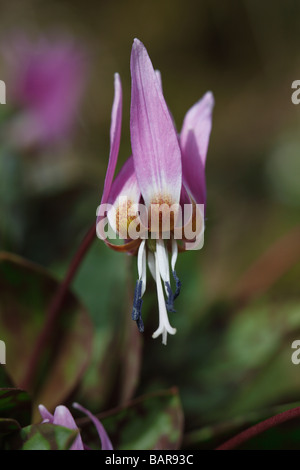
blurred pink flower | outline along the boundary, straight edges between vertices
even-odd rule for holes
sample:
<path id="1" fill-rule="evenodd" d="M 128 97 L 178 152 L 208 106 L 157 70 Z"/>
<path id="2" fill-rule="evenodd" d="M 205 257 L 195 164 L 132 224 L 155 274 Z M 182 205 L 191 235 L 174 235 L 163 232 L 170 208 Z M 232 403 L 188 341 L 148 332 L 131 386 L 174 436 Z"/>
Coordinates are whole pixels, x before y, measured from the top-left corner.
<path id="1" fill-rule="evenodd" d="M 62 405 L 56 407 L 53 416 L 43 405 L 39 405 L 39 411 L 43 420 L 43 423 L 49 423 L 66 427 L 66 428 L 71 429 L 78 430 L 78 428 L 73 417 L 68 408 Z M 103 426 L 99 420 L 88 410 L 84 408 L 77 403 L 73 403 L 73 407 L 81 411 L 89 417 L 94 424 L 97 430 L 101 443 L 102 450 L 113 450 L 111 442 Z M 82 441 L 81 435 L 79 433 L 72 445 L 70 450 L 90 450 Z"/>
<path id="2" fill-rule="evenodd" d="M 68 137 L 74 126 L 79 103 L 82 97 L 87 76 L 87 58 L 82 46 L 69 38 L 41 38 L 34 42 L 25 37 L 18 36 L 7 42 L 2 51 L 8 70 L 8 89 L 9 95 L 7 99 L 18 111 L 17 115 L 13 118 L 9 133 L 14 142 L 21 146 L 34 145 L 43 146 L 56 143 Z"/>

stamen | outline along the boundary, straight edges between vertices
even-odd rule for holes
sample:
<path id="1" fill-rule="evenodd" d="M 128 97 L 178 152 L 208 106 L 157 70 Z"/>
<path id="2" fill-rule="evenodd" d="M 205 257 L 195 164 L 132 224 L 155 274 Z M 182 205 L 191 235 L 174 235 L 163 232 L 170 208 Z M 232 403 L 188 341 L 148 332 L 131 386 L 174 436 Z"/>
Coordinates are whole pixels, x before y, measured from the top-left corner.
<path id="1" fill-rule="evenodd" d="M 136 321 L 139 331 L 142 332 L 144 331 L 144 327 L 141 314 L 142 302 L 143 304 L 142 295 L 142 280 L 137 280 L 134 295 L 133 305 L 132 316 L 132 320 Z"/>
<path id="2" fill-rule="evenodd" d="M 177 259 L 178 253 L 178 246 L 176 241 L 173 237 L 172 242 L 172 249 L 171 264 L 172 272 L 173 270 L 174 272 Z"/>
<path id="3" fill-rule="evenodd" d="M 156 255 L 158 259 L 158 262 L 160 275 L 164 282 L 166 283 L 166 282 L 170 283 L 169 262 L 167 249 L 163 240 L 159 239 L 158 241 L 157 239 L 156 250 Z"/>
<path id="4" fill-rule="evenodd" d="M 172 327 L 169 322 L 165 301 L 161 282 L 160 273 L 159 261 L 159 257 L 157 253 L 155 253 L 156 269 L 156 279 L 157 291 L 159 311 L 159 326 L 157 330 L 153 333 L 152 337 L 157 338 L 161 333 L 162 337 L 162 341 L 166 346 L 167 340 L 167 333 L 174 335 L 176 333 L 176 329 Z"/>
<path id="5" fill-rule="evenodd" d="M 139 330 L 139 332 L 143 333 L 144 331 L 144 325 L 141 315 L 137 321 L 137 325 Z"/>
<path id="6" fill-rule="evenodd" d="M 156 282 L 156 277 L 155 268 L 156 270 L 155 263 L 155 258 L 153 253 L 149 251 L 148 252 L 148 264 L 149 270 L 155 282 Z"/>
<path id="7" fill-rule="evenodd" d="M 146 269 L 147 265 L 146 260 L 146 249 L 145 244 L 146 240 L 142 240 L 138 252 L 138 258 L 137 262 L 138 268 L 138 276 L 140 281 L 141 279 L 142 283 L 142 287 L 141 296 L 143 296 L 146 289 Z"/>
<path id="8" fill-rule="evenodd" d="M 181 288 L 181 282 L 178 277 L 176 273 L 175 268 L 176 263 L 178 254 L 178 247 L 177 243 L 174 238 L 173 240 L 172 238 L 172 248 L 171 265 L 173 277 L 175 281 L 176 285 L 175 293 L 173 294 L 171 287 L 169 283 L 165 283 L 168 293 L 167 308 L 169 312 L 177 312 L 174 308 L 174 303 L 175 299 L 179 296 Z"/>
<path id="9" fill-rule="evenodd" d="M 173 298 L 173 302 L 179 295 L 181 290 L 181 285 L 182 285 L 180 280 L 177 275 L 175 270 L 173 270 L 172 273 L 176 284 L 176 288 L 175 293 Z"/>
<path id="10" fill-rule="evenodd" d="M 132 315 L 132 320 L 136 321 L 139 331 L 142 332 L 144 331 L 144 326 L 141 314 L 141 311 L 143 302 L 142 297 L 146 289 L 146 253 L 145 240 L 142 240 L 138 252 L 138 262 L 137 260 L 138 267 L 138 271 L 139 279 L 137 280 L 134 295 Z"/>
<path id="11" fill-rule="evenodd" d="M 167 310 L 170 312 L 175 313 L 176 311 L 174 308 L 174 295 L 169 282 L 165 282 L 165 286 L 167 291 L 167 295 L 168 297 L 166 303 Z"/>
<path id="12" fill-rule="evenodd" d="M 169 262 L 168 251 L 165 245 L 163 240 L 157 240 L 157 255 L 159 267 L 160 275 L 164 283 L 164 286 L 167 298 L 166 305 L 168 312 L 175 312 L 173 304 L 174 300 L 174 296 L 171 287 L 170 277 Z"/>
<path id="13" fill-rule="evenodd" d="M 181 282 L 177 275 L 175 270 L 173 271 L 172 272 L 173 276 L 176 283 L 176 289 L 174 295 L 169 282 L 165 282 L 165 286 L 167 291 L 168 298 L 166 303 L 167 309 L 170 312 L 177 312 L 174 308 L 174 303 L 175 299 L 179 296 L 181 289 Z"/>

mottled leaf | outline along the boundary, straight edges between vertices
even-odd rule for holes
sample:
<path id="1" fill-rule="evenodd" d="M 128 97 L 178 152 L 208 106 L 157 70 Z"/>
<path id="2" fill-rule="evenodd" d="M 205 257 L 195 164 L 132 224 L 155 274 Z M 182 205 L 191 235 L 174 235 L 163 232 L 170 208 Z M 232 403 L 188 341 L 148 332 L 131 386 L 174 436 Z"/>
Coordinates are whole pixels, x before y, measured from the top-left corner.
<path id="1" fill-rule="evenodd" d="M 21 429 L 20 425 L 16 420 L 12 419 L 4 418 L 0 418 L 0 436 L 6 435 L 18 430 Z"/>
<path id="2" fill-rule="evenodd" d="M 22 390 L 9 388 L 2 388 L 0 391 L 0 419 L 11 419 L 15 420 L 22 426 L 28 425 L 30 421 L 31 413 L 31 401 L 28 393 Z"/>
<path id="3" fill-rule="evenodd" d="M 141 381 L 144 390 L 149 387 L 154 375 L 163 387 L 171 380 L 176 371 L 180 371 L 176 377 L 176 385 L 180 389 L 184 410 L 188 420 L 188 431 L 208 425 L 232 420 L 253 412 L 261 412 L 273 406 L 278 406 L 298 400 L 300 384 L 299 365 L 293 364 L 291 358 L 293 351 L 291 345 L 294 340 L 300 339 L 300 304 L 297 300 L 293 301 L 280 300 L 274 301 L 266 297 L 241 308 L 237 305 L 224 302 L 216 302 L 194 326 L 188 337 L 178 334 L 175 346 L 171 340 L 163 354 L 153 343 L 146 343 L 145 356 L 147 369 L 143 369 Z"/>
<path id="4" fill-rule="evenodd" d="M 59 284 L 42 269 L 18 257 L 5 253 L 0 253 L 0 323 L 1 339 L 6 342 L 7 369 L 17 387 L 23 381 L 35 343 L 45 321 L 45 316 L 50 302 Z M 48 345 L 39 358 L 38 372 L 29 391 L 33 396 L 35 404 L 42 403 L 52 411 L 57 404 L 62 403 L 78 383 L 88 363 L 90 356 L 92 329 L 90 320 L 85 310 L 72 293 L 68 293 L 62 307 L 59 318 Z"/>
<path id="5" fill-rule="evenodd" d="M 300 378 L 296 365 L 292 362 L 291 357 L 294 350 L 290 346 L 295 339 L 300 339 L 300 304 L 296 303 L 284 302 L 274 304 L 261 302 L 248 307 L 234 316 L 228 329 L 224 332 L 223 345 L 219 351 L 220 357 L 227 358 L 219 367 L 215 366 L 215 373 L 221 373 L 223 377 L 227 369 L 227 375 L 236 380 L 239 386 L 233 391 L 227 402 L 226 408 L 219 413 L 219 418 L 224 417 L 225 419 L 247 413 L 262 410 L 271 405 L 281 405 L 288 402 L 297 400 L 299 396 Z"/>
<path id="6" fill-rule="evenodd" d="M 61 426 L 45 423 L 46 424 L 32 425 L 24 428 L 13 437 L 15 438 L 8 443 L 12 448 L 22 450 L 68 450 L 71 446 L 78 435 L 78 431 L 69 429 Z"/>

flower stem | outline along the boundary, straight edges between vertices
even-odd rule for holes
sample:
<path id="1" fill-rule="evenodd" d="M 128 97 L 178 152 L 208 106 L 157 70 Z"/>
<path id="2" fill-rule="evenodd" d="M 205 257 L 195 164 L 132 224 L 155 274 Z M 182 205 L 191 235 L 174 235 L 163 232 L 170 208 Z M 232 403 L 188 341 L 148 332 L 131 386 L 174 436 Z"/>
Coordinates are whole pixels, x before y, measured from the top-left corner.
<path id="1" fill-rule="evenodd" d="M 47 346 L 50 338 L 55 327 L 57 319 L 66 296 L 69 290 L 70 285 L 86 253 L 96 237 L 96 226 L 94 223 L 86 235 L 74 256 L 69 266 L 69 268 L 63 281 L 59 286 L 54 295 L 47 311 L 45 322 L 43 328 L 40 333 L 35 344 L 32 354 L 29 360 L 28 367 L 20 386 L 25 390 L 29 390 L 33 387 L 33 382 L 40 358 L 43 351 Z"/>
<path id="2" fill-rule="evenodd" d="M 216 450 L 232 450 L 256 436 L 278 425 L 295 418 L 300 417 L 300 407 L 296 407 L 276 415 L 249 428 L 235 436 L 218 447 Z"/>

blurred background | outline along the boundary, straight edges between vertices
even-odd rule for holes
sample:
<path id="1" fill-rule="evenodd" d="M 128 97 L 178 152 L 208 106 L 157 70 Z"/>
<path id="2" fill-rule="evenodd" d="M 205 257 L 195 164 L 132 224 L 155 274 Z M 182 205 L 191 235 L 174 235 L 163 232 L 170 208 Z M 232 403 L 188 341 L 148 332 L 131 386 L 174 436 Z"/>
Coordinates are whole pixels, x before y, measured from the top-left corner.
<path id="1" fill-rule="evenodd" d="M 108 158 L 110 117 L 113 95 L 113 73 L 121 74 L 124 95 L 122 137 L 118 169 L 130 154 L 129 114 L 130 98 L 130 79 L 129 60 L 133 40 L 136 36 L 145 44 L 155 68 L 161 71 L 165 97 L 180 130 L 185 113 L 208 89 L 214 93 L 216 103 L 206 169 L 208 197 L 205 245 L 201 251 L 188 252 L 179 257 L 177 270 L 182 282 L 182 290 L 172 322 L 178 333 L 169 339 L 167 348 L 150 338 L 158 320 L 155 286 L 151 283 L 144 300 L 143 311 L 145 326 L 142 349 L 136 351 L 141 361 L 134 396 L 172 386 L 178 386 L 185 416 L 185 434 L 183 446 L 209 447 L 216 423 L 248 422 L 253 413 L 269 415 L 267 410 L 300 401 L 300 381 L 298 367 L 291 363 L 291 342 L 300 337 L 299 253 L 300 163 L 300 107 L 291 103 L 292 82 L 300 78 L 299 2 L 188 0 L 119 1 L 15 0 L 0 3 L 0 79 L 6 80 L 8 105 L 0 107 L 1 130 L 0 171 L 0 249 L 15 253 L 45 267 L 58 279 L 62 279 L 72 256 L 93 221 L 101 196 Z M 134 260 L 110 250 L 97 239 L 89 252 L 73 284 L 73 289 L 90 314 L 95 328 L 95 348 L 93 392 L 79 391 L 79 397 L 94 411 L 104 411 L 120 402 L 118 376 L 121 364 L 114 366 L 113 341 L 121 338 L 125 315 L 130 317 L 130 301 L 137 273 Z M 99 360 L 115 373 L 111 381 L 99 375 Z M 101 397 L 97 386 L 105 380 L 108 384 Z"/>

